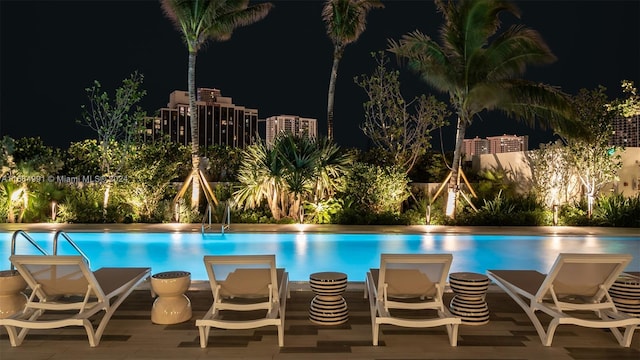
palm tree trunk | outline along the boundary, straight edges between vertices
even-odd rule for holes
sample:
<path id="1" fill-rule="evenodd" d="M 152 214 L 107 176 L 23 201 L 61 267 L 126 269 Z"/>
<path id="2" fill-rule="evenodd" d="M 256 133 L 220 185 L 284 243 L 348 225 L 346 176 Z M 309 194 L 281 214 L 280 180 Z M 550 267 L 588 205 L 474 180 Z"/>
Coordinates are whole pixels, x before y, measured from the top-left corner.
<path id="1" fill-rule="evenodd" d="M 329 140 L 333 139 L 333 116 L 334 108 L 335 88 L 338 70 L 339 63 L 342 56 L 342 51 L 340 48 L 336 47 L 334 51 L 333 65 L 332 67 L 328 91 L 327 110 L 327 124 L 328 128 L 327 137 Z"/>
<path id="2" fill-rule="evenodd" d="M 192 174 L 192 189 L 191 206 L 192 210 L 197 210 L 199 206 L 200 190 L 200 181 L 198 175 L 200 161 L 199 150 L 199 127 L 197 110 L 196 105 L 195 67 L 196 65 L 196 52 L 189 52 L 188 71 L 188 85 L 191 138 Z"/>
<path id="3" fill-rule="evenodd" d="M 456 140 L 452 165 L 452 172 L 448 186 L 447 215 L 453 219 L 455 216 L 455 209 L 457 204 L 458 186 L 458 176 L 460 169 L 461 159 L 463 148 L 463 142 L 465 135 L 467 125 L 467 121 L 459 116 L 457 126 Z"/>

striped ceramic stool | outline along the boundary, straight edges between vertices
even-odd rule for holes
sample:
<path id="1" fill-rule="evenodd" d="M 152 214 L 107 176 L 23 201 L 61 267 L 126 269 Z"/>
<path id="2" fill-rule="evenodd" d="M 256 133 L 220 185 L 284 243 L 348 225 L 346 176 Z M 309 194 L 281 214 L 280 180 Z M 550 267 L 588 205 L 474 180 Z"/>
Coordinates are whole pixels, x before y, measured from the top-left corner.
<path id="1" fill-rule="evenodd" d="M 309 318 L 313 323 L 321 325 L 336 325 L 344 323 L 348 320 L 348 310 L 346 301 L 342 296 L 347 286 L 347 275 L 339 272 L 318 272 L 310 275 L 310 284 L 311 288 L 316 295 L 311 302 L 309 314 Z"/>
<path id="2" fill-rule="evenodd" d="M 630 274 L 622 273 L 611 286 L 609 290 L 609 293 L 618 311 L 622 312 L 634 317 L 640 317 L 640 277 Z"/>
<path id="3" fill-rule="evenodd" d="M 450 286 L 455 294 L 450 303 L 449 309 L 452 314 L 458 316 L 462 319 L 462 323 L 468 325 L 482 325 L 489 322 L 489 310 L 485 298 L 489 285 L 490 281 L 488 277 L 481 274 L 465 272 L 449 274 Z"/>

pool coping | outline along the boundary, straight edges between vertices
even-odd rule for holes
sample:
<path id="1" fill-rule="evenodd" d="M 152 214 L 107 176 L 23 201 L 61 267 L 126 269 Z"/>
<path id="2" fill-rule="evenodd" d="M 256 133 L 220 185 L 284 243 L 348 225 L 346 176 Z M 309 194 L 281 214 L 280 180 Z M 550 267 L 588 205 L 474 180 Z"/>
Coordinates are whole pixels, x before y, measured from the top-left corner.
<path id="1" fill-rule="evenodd" d="M 452 226 L 430 225 L 326 225 L 304 224 L 231 224 L 230 228 L 224 231 L 232 233 L 257 232 L 276 232 L 297 233 L 301 232 L 318 233 L 408 233 L 419 234 L 423 233 L 446 234 L 490 234 L 502 235 L 506 234 L 521 235 L 590 235 L 613 236 L 634 236 L 640 238 L 640 228 L 589 227 L 573 226 Z M 1 223 L 0 231 L 14 231 L 19 230 L 40 232 L 45 231 L 59 231 L 106 232 L 202 232 L 202 224 L 165 223 L 159 224 L 146 224 L 142 223 L 124 224 L 109 223 L 99 224 L 32 223 Z M 207 233 L 219 233 L 220 224 L 214 224 L 212 230 L 207 230 Z"/>

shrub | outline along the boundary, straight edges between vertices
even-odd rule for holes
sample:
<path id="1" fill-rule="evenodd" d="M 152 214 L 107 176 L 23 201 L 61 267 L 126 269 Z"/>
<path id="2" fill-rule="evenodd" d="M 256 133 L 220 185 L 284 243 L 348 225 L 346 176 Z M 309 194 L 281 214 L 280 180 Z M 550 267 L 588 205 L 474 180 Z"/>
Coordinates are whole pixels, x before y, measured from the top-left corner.
<path id="1" fill-rule="evenodd" d="M 627 198 L 620 194 L 614 194 L 598 198 L 592 217 L 594 223 L 601 226 L 624 227 L 640 227 L 640 194 L 632 198 Z"/>

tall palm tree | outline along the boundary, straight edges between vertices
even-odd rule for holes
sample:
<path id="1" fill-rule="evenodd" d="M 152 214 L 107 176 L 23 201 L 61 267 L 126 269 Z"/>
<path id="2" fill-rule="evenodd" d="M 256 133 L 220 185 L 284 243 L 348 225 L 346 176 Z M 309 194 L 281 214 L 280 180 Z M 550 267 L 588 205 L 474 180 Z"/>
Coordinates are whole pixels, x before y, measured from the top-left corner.
<path id="1" fill-rule="evenodd" d="M 458 175 L 466 128 L 471 125 L 474 116 L 484 110 L 499 110 L 533 127 L 537 120 L 544 126 L 551 126 L 557 131 L 571 131 L 574 117 L 568 96 L 554 87 L 525 80 L 519 77 L 524 73 L 526 66 L 550 63 L 557 60 L 537 31 L 516 24 L 501 33 L 499 16 L 503 11 L 520 17 L 519 9 L 509 2 L 500 0 L 468 0 L 452 1 L 436 0 L 437 9 L 443 14 L 445 22 L 441 28 L 441 45 L 417 30 L 405 35 L 398 41 L 390 40 L 388 50 L 406 62 L 409 68 L 419 74 L 423 80 L 438 90 L 449 95 L 451 104 L 458 118 L 456 139 L 451 177 L 448 184 L 450 206 L 447 212 L 453 218 L 458 190 Z"/>
<path id="2" fill-rule="evenodd" d="M 191 205 L 193 209 L 197 209 L 199 204 L 200 190 L 199 178 L 197 174 L 200 165 L 199 146 L 198 140 L 199 136 L 198 117 L 196 105 L 196 90 L 195 79 L 196 57 L 198 52 L 209 40 L 222 41 L 230 39 L 234 29 L 257 22 L 266 16 L 272 7 L 272 3 L 264 3 L 248 6 L 249 0 L 160 0 L 162 8 L 165 14 L 174 24 L 181 33 L 188 50 L 188 81 L 189 109 L 191 133 L 192 170 L 192 194 Z"/>
<path id="3" fill-rule="evenodd" d="M 334 46 L 333 61 L 329 84 L 327 105 L 328 139 L 333 140 L 333 116 L 335 92 L 335 85 L 337 77 L 339 63 L 343 55 L 346 46 L 351 43 L 355 42 L 364 31 L 366 27 L 366 17 L 369 11 L 374 8 L 382 8 L 383 4 L 378 0 L 326 0 L 322 13 L 322 17 L 327 26 L 327 33 L 331 40 Z"/>

